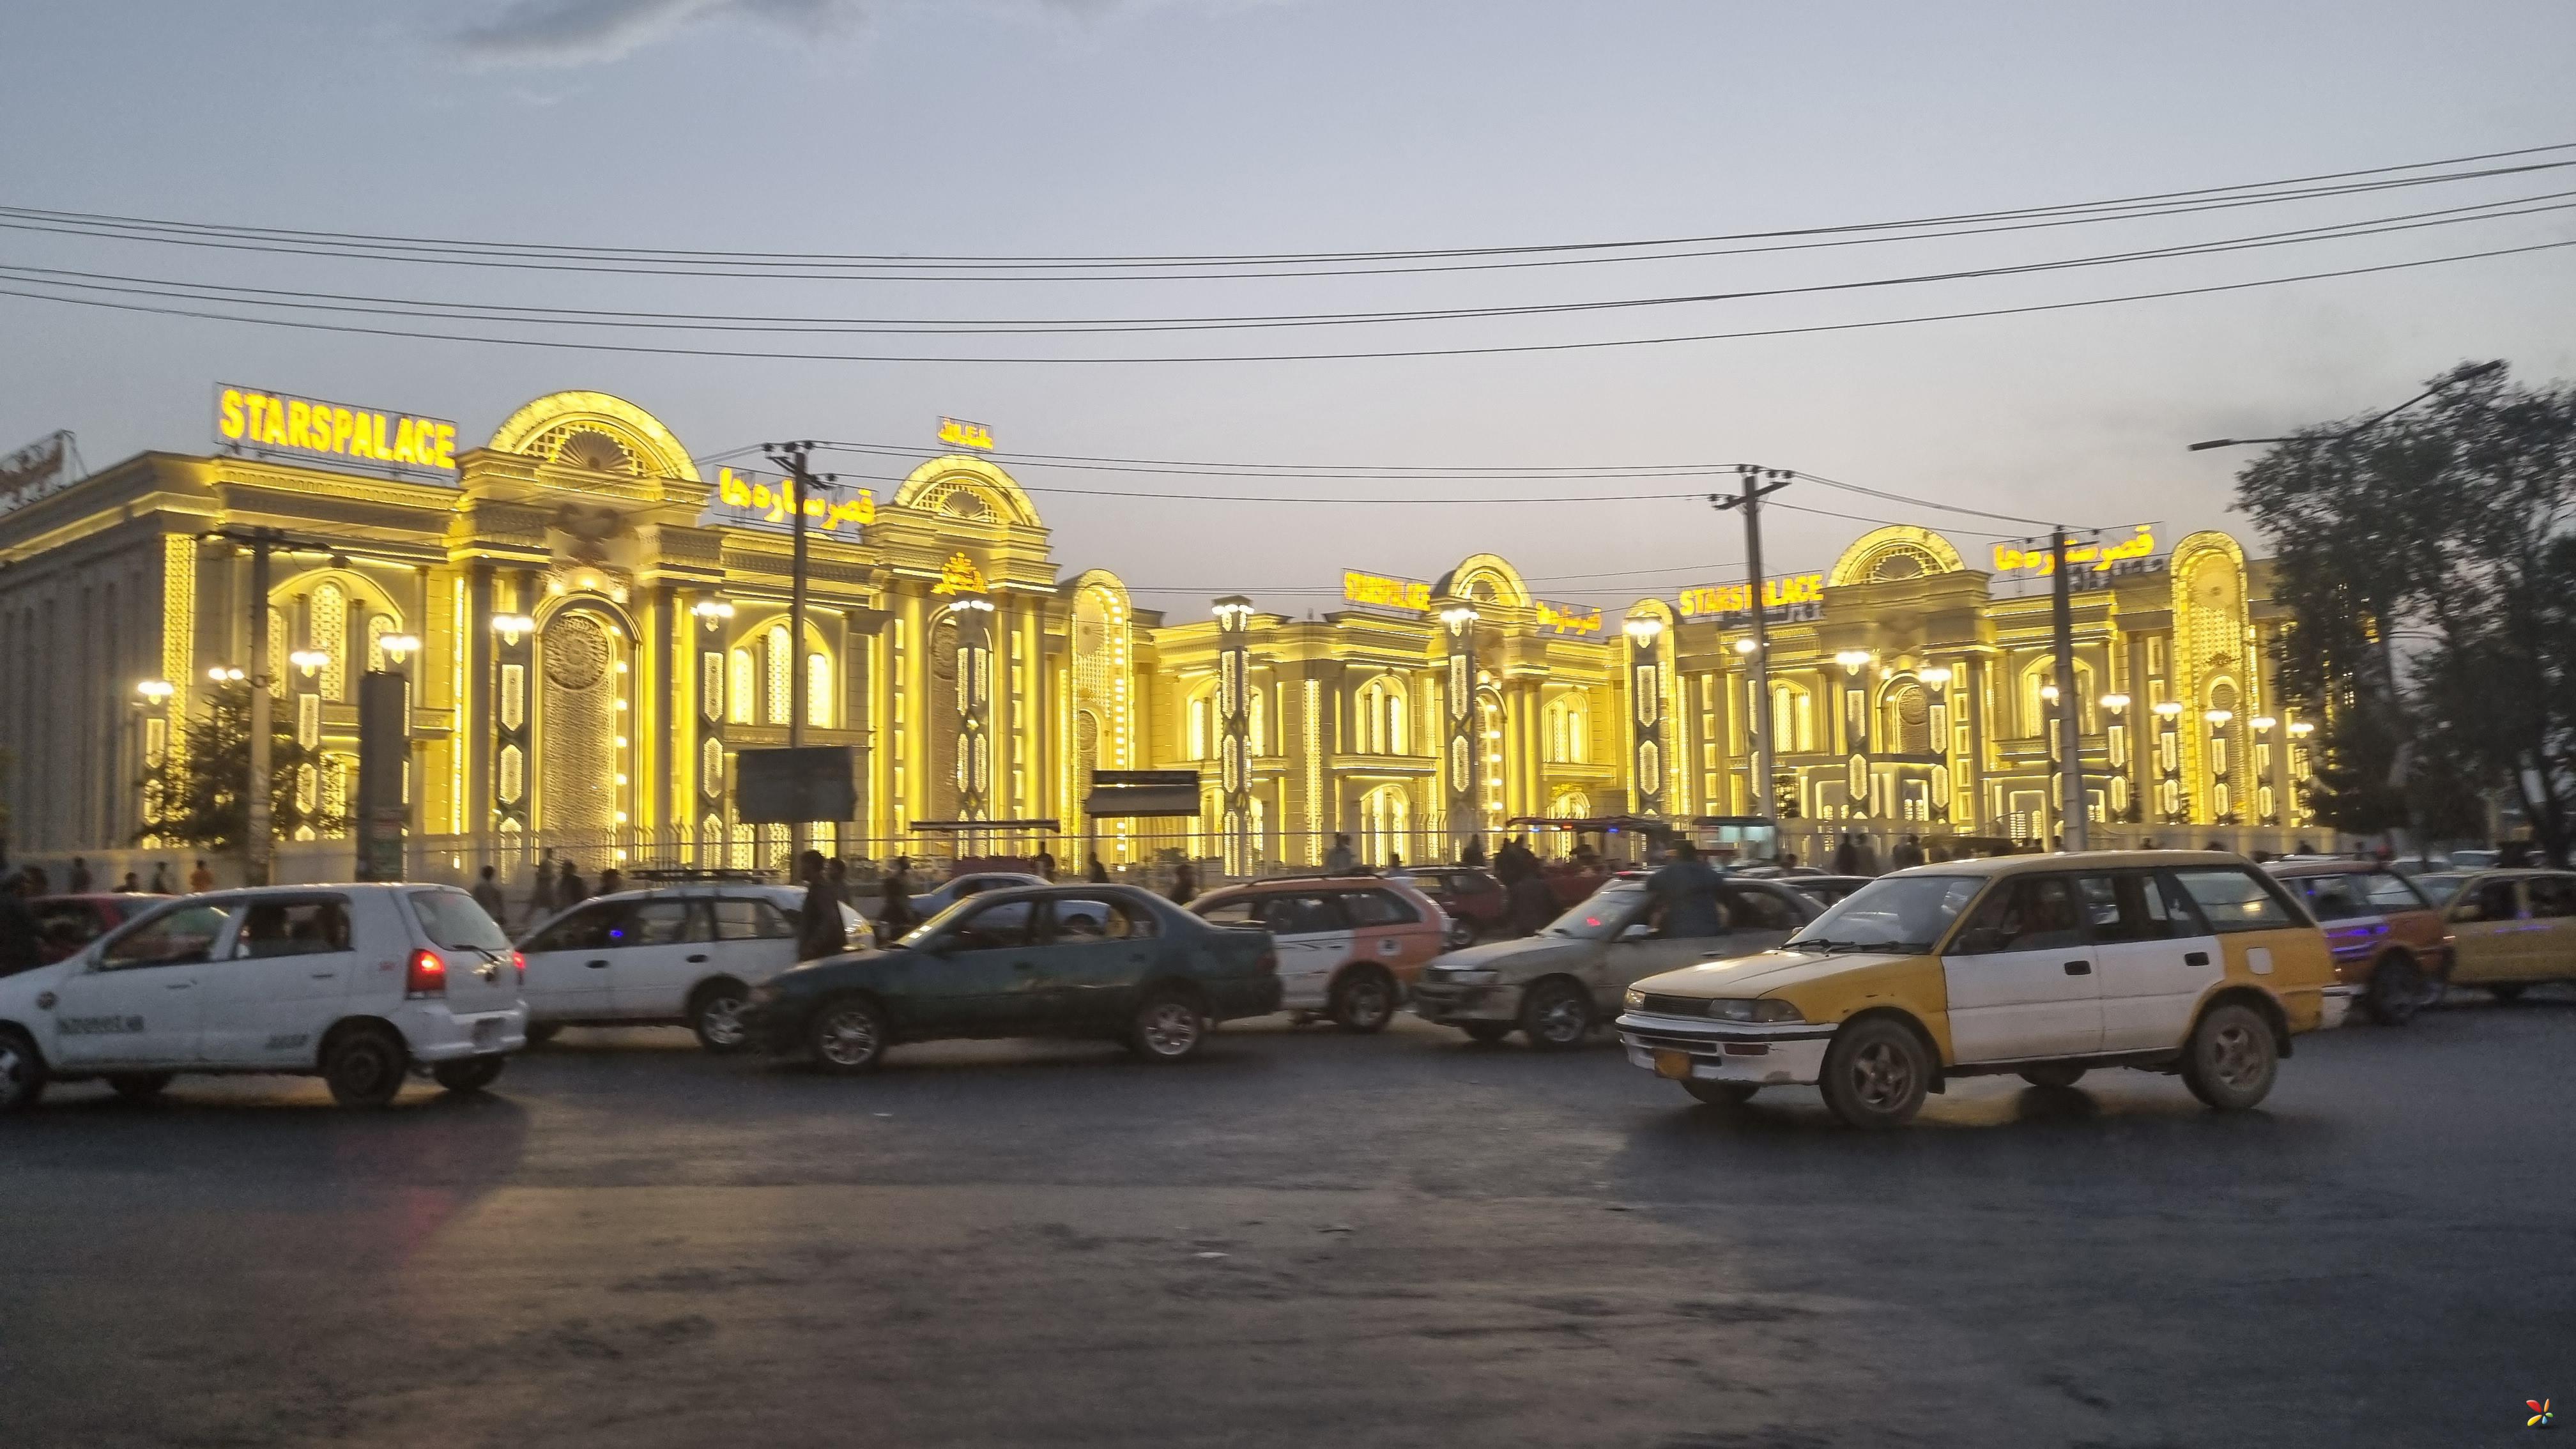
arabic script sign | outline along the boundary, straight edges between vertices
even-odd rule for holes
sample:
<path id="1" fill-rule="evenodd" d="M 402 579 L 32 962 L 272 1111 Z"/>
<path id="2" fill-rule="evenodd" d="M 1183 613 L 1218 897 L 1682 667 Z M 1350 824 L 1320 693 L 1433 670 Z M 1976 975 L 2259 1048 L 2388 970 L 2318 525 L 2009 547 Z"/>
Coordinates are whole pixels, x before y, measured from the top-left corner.
<path id="1" fill-rule="evenodd" d="M 1430 607 L 1431 586 L 1427 582 L 1379 576 L 1357 571 L 1346 570 L 1343 575 L 1345 601 L 1356 605 L 1423 612 Z"/>
<path id="2" fill-rule="evenodd" d="M 715 496 L 705 521 L 720 526 L 784 529 L 791 528 L 791 489 L 785 477 L 723 467 L 719 473 Z M 807 490 L 802 504 L 809 531 L 836 533 L 855 540 L 861 533 L 861 526 L 874 521 L 873 491 L 834 484 L 816 484 Z"/>
<path id="3" fill-rule="evenodd" d="M 53 433 L 0 459 L 0 514 L 34 503 L 78 481 L 77 454 L 71 433 L 66 430 Z"/>
<path id="4" fill-rule="evenodd" d="M 990 428 L 983 424 L 944 416 L 940 418 L 936 436 L 939 441 L 950 445 L 992 451 L 994 444 Z"/>
<path id="5" fill-rule="evenodd" d="M 1600 609 L 1543 601 L 1536 602 L 1536 624 L 1540 631 L 1561 636 L 1578 637 L 1598 637 L 1602 631 L 1602 613 Z"/>
<path id="6" fill-rule="evenodd" d="M 2123 561 L 2150 557 L 2156 552 L 2156 540 L 2149 525 L 2140 524 L 2126 539 L 2103 538 L 2070 544 L 2066 557 L 2071 571 L 2086 569 L 2097 573 L 2113 571 Z M 2023 540 L 2017 543 L 1999 543 L 1993 547 L 1993 570 L 1996 574 L 2046 578 L 2055 572 L 2054 550 L 2048 541 Z"/>

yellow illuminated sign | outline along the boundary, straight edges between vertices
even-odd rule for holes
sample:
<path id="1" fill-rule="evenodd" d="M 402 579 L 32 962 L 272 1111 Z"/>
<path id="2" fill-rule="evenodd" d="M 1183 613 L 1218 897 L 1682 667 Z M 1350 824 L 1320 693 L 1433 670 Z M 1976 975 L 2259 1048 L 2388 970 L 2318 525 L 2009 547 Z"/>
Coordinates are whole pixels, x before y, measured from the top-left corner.
<path id="1" fill-rule="evenodd" d="M 960 552 L 952 555 L 944 567 L 939 582 L 931 589 L 934 594 L 982 593 L 987 590 L 987 578 L 968 555 Z"/>
<path id="2" fill-rule="evenodd" d="M 1678 613 L 1687 618 L 1746 613 L 1752 608 L 1752 591 L 1750 583 L 1695 587 L 1681 591 L 1678 602 Z M 1820 603 L 1825 574 L 1817 572 L 1771 578 L 1763 584 L 1763 607 L 1768 610 L 1801 604 Z"/>
<path id="3" fill-rule="evenodd" d="M 445 420 L 375 410 L 226 385 L 217 388 L 215 429 L 222 442 L 244 449 L 371 462 L 454 475 L 456 424 Z"/>
<path id="4" fill-rule="evenodd" d="M 937 437 L 940 442 L 955 446 L 989 450 L 995 447 L 989 426 L 978 423 L 943 416 L 939 421 Z"/>
<path id="5" fill-rule="evenodd" d="M 726 467 L 720 469 L 717 486 L 718 522 L 755 523 L 786 526 L 790 523 L 791 490 L 784 478 L 775 479 Z M 818 489 L 802 499 L 808 529 L 851 530 L 874 520 L 873 491 L 860 488 L 853 496 L 833 498 Z"/>
<path id="6" fill-rule="evenodd" d="M 1602 613 L 1598 608 L 1586 609 L 1539 600 L 1536 604 L 1536 624 L 1542 630 L 1567 635 L 1599 635 L 1602 630 Z"/>
<path id="7" fill-rule="evenodd" d="M 2149 525 L 2137 525 L 2132 537 L 2114 542 L 2071 544 L 2066 554 L 2070 568 L 2090 567 L 2093 572 L 2108 572 L 2124 560 L 2151 557 L 2156 551 L 2156 541 Z M 2046 545 L 1998 544 L 1993 547 L 1993 568 L 1997 574 L 2021 574 L 2033 577 L 2047 577 L 2054 574 L 2056 563 L 2053 549 Z"/>
<path id="8" fill-rule="evenodd" d="M 1347 569 L 1344 574 L 1344 601 L 1354 604 L 1418 611 L 1427 610 L 1430 604 L 1430 585 L 1425 582 L 1377 576 Z"/>

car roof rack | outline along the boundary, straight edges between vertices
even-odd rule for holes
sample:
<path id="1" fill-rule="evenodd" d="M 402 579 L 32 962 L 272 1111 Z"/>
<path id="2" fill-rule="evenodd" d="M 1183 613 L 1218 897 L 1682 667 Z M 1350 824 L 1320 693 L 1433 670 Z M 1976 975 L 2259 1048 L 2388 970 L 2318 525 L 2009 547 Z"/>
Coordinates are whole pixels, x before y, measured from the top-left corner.
<path id="1" fill-rule="evenodd" d="M 769 870 L 748 868 L 710 868 L 679 866 L 640 866 L 623 872 L 627 879 L 665 884 L 725 882 L 747 884 L 767 884 L 775 873 Z"/>
<path id="2" fill-rule="evenodd" d="M 1385 873 L 1377 869 L 1355 866 L 1347 870 L 1336 871 L 1323 869 L 1266 875 L 1233 884 L 1254 885 L 1277 881 L 1385 879 Z"/>

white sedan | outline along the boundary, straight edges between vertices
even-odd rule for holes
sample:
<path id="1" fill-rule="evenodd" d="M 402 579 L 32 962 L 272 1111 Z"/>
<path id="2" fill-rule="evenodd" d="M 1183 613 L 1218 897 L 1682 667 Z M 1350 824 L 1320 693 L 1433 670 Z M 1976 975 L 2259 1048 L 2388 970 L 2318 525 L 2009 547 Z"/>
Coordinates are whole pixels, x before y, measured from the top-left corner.
<path id="1" fill-rule="evenodd" d="M 805 894 L 801 888 L 727 882 L 664 887 L 593 898 L 542 923 L 519 943 L 526 965 L 522 995 L 529 1012 L 528 1039 L 543 1042 L 565 1026 L 687 1025 L 710 1053 L 739 1051 L 747 1041 L 739 1016 L 753 989 L 798 963 L 797 920 Z M 842 906 L 845 942 L 864 943 L 864 924 L 856 912 Z"/>

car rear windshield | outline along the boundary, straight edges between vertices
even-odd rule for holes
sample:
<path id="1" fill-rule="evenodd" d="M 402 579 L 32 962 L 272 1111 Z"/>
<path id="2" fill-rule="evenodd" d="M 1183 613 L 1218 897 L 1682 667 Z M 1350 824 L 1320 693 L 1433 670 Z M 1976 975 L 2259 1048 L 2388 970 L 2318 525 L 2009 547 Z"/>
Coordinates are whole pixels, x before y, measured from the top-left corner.
<path id="1" fill-rule="evenodd" d="M 415 917 L 430 940 L 441 948 L 504 952 L 512 949 L 509 939 L 479 904 L 464 892 L 450 887 L 413 891 L 407 894 Z"/>
<path id="2" fill-rule="evenodd" d="M 1930 952 L 1941 939 L 1962 910 L 1986 882 L 1980 875 L 1904 875 L 1875 879 L 1833 905 L 1789 941 L 1789 946 L 1820 950 L 1846 949 L 1914 953 Z"/>

